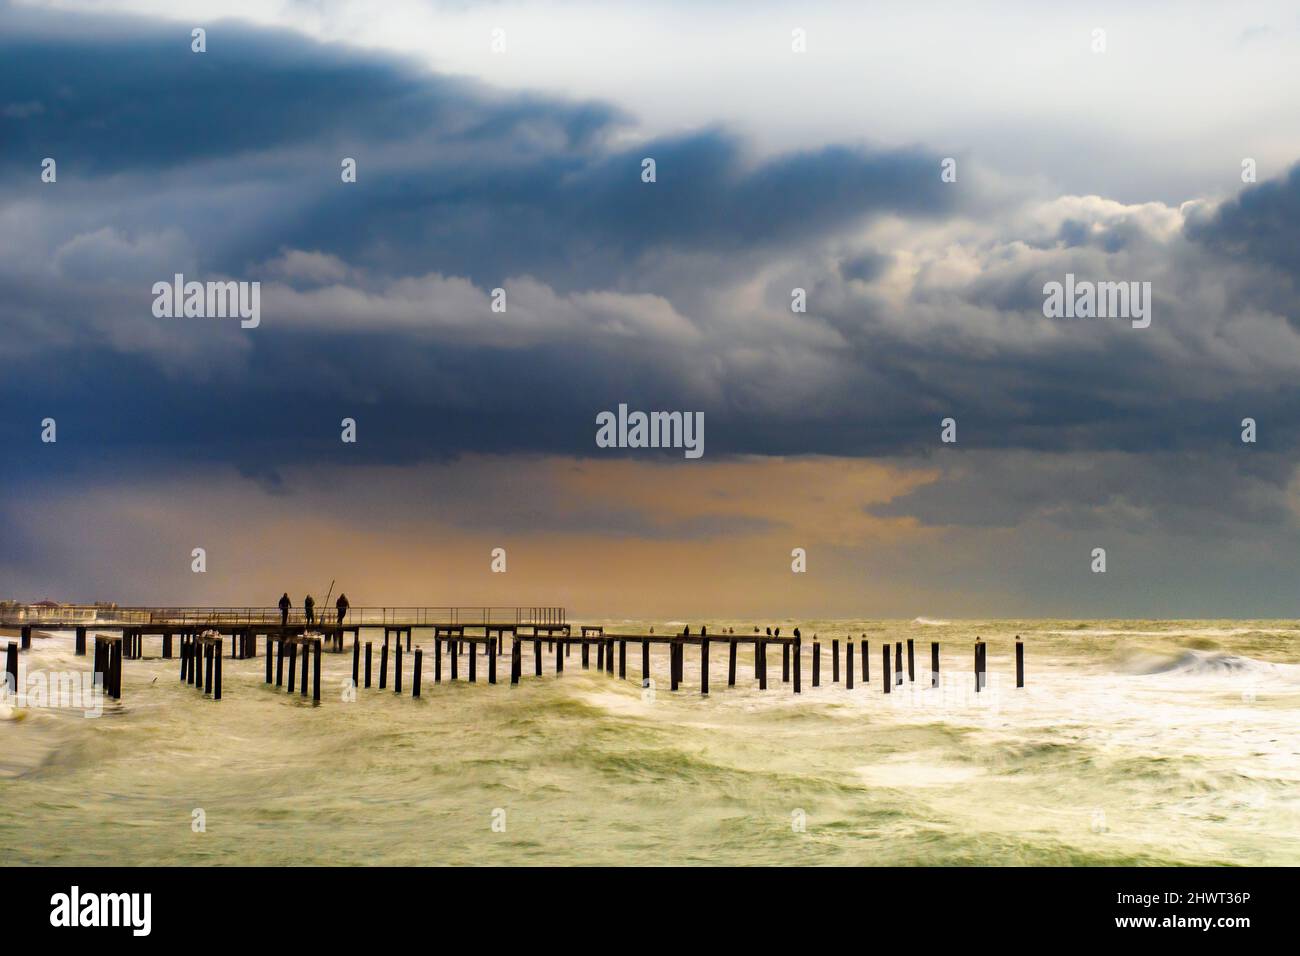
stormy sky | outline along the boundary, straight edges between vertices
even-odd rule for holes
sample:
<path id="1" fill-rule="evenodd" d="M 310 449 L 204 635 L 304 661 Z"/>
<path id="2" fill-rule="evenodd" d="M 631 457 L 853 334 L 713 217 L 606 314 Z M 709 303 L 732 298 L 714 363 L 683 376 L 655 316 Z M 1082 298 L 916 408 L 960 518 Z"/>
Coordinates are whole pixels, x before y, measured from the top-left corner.
<path id="1" fill-rule="evenodd" d="M 768 4 L 248 4 L 0 4 L 0 477 L 0 597 L 250 604 L 344 580 L 353 604 L 566 603 L 572 614 L 1197 617 L 1294 616 L 1300 516 L 1294 453 L 1299 445 L 1300 89 L 1288 79 L 1300 47 L 1300 17 L 1288 5 L 1098 5 L 1087 20 L 1009 3 L 975 17 L 961 6 L 811 5 L 797 15 Z M 704 412 L 706 455 L 596 448 L 595 415 L 618 406 Z M 153 316 L 151 286 L 173 277 L 261 282 L 261 323 Z M 1152 323 L 1044 317 L 1043 285 L 1065 277 L 1152 283 Z M 507 548 L 508 573 L 489 572 L 491 548 Z M 807 574 L 790 573 L 793 547 L 809 551 Z M 210 570 L 192 574 L 190 549 L 202 546 Z M 957 443 L 940 442 L 940 421 L 956 419 Z M 357 442 L 340 442 L 342 418 L 357 420 Z M 1107 573 L 1090 572 L 1095 547 L 1107 549 Z M 1258 441 L 1240 441 L 1244 417 L 1257 420 Z M 57 443 L 40 441 L 44 418 L 57 420 Z M 791 311 L 791 289 L 806 289 L 807 312 Z M 341 181 L 342 158 L 356 159 L 357 182 Z M 206 29 L 206 53 L 191 52 L 193 27 Z M 793 29 L 806 29 L 807 52 L 791 52 Z M 57 182 L 41 181 L 44 158 L 57 160 Z M 655 159 L 656 182 L 641 181 L 643 158 Z M 506 289 L 506 312 L 491 310 L 494 288 Z"/>

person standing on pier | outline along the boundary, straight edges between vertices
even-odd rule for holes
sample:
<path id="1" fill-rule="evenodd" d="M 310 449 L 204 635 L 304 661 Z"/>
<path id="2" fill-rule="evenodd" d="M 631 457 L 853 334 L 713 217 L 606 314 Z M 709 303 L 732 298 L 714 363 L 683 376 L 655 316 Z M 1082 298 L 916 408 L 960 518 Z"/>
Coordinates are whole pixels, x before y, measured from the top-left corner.
<path id="1" fill-rule="evenodd" d="M 345 594 L 341 593 L 336 603 L 337 613 L 337 624 L 342 625 L 350 605 L 348 600 Z"/>
<path id="2" fill-rule="evenodd" d="M 304 599 L 304 608 L 306 621 L 309 626 L 315 624 L 314 617 L 314 600 L 309 593 Z"/>
<path id="3" fill-rule="evenodd" d="M 291 607 L 291 600 L 286 591 L 282 596 L 278 603 L 281 614 L 281 620 L 282 626 L 287 625 L 288 614 Z"/>

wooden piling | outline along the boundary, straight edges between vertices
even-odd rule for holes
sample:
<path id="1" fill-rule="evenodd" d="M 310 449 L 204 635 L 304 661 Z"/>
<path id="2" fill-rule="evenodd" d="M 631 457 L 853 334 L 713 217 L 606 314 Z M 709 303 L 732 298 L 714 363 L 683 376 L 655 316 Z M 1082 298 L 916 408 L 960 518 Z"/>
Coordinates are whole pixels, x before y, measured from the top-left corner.
<path id="1" fill-rule="evenodd" d="M 442 679 L 442 640 L 435 631 L 434 648 L 435 653 L 434 666 L 434 679 L 436 684 L 440 684 Z"/>
<path id="2" fill-rule="evenodd" d="M 420 695 L 420 689 L 422 665 L 422 648 L 417 647 L 414 652 L 412 688 L 412 697 L 417 699 Z"/>
<path id="3" fill-rule="evenodd" d="M 793 672 L 794 676 L 793 691 L 797 694 L 801 693 L 801 663 L 802 657 L 801 642 L 801 638 L 796 638 L 794 643 L 792 652 L 793 656 Z"/>
<path id="4" fill-rule="evenodd" d="M 840 678 L 840 668 L 839 639 L 832 639 L 832 683 L 838 683 Z"/>
<path id="5" fill-rule="evenodd" d="M 767 690 L 767 662 L 766 658 L 767 646 L 767 641 L 761 641 L 759 645 L 758 662 L 758 668 L 759 690 Z"/>
<path id="6" fill-rule="evenodd" d="M 584 639 L 581 646 L 581 665 L 583 669 L 588 669 L 589 665 L 589 646 L 586 640 Z"/>
<path id="7" fill-rule="evenodd" d="M 1016 672 L 1016 688 L 1024 688 L 1024 645 L 1019 635 L 1017 634 L 1015 648 Z"/>
<path id="8" fill-rule="evenodd" d="M 121 700 L 122 649 L 120 641 L 113 641 L 110 647 L 110 667 L 112 674 L 112 698 Z"/>
<path id="9" fill-rule="evenodd" d="M 974 648 L 974 662 L 975 690 L 977 693 L 981 691 L 981 675 L 982 671 L 981 650 L 983 646 L 983 642 L 977 639 Z"/>
<path id="10" fill-rule="evenodd" d="M 862 684 L 869 689 L 870 680 L 869 665 L 869 642 L 863 638 L 861 645 L 862 675 Z"/>
<path id="11" fill-rule="evenodd" d="M 790 679 L 790 643 L 782 643 L 782 683 L 788 683 Z"/>
<path id="12" fill-rule="evenodd" d="M 820 642 L 814 641 L 812 647 L 812 662 L 813 666 L 812 685 L 815 688 L 820 686 Z"/>
<path id="13" fill-rule="evenodd" d="M 854 685 L 854 646 L 851 639 L 846 642 L 846 658 L 845 663 L 846 685 L 846 689 L 852 690 Z"/>
<path id="14" fill-rule="evenodd" d="M 891 693 L 890 672 L 890 649 L 888 643 L 882 644 L 882 672 L 883 690 L 885 694 Z"/>
<path id="15" fill-rule="evenodd" d="M 678 662 L 678 656 L 680 648 L 680 641 L 675 640 L 669 645 L 670 653 L 670 690 L 674 692 L 678 690 L 679 683 Z"/>
<path id="16" fill-rule="evenodd" d="M 22 650 L 30 649 L 31 645 L 32 625 L 22 625 L 20 628 L 20 645 Z"/>
<path id="17" fill-rule="evenodd" d="M 295 689 L 296 685 L 297 663 L 297 654 L 296 647 L 287 644 L 282 637 L 280 642 L 281 646 L 281 656 L 288 661 L 287 690 L 291 694 Z M 277 673 L 277 686 L 280 686 L 278 677 Z"/>
<path id="18" fill-rule="evenodd" d="M 511 676 L 510 681 L 513 686 L 519 683 L 521 675 L 521 645 L 517 636 L 512 636 L 511 661 Z"/>
<path id="19" fill-rule="evenodd" d="M 701 640 L 701 695 L 708 695 L 709 691 L 709 639 L 706 637 Z"/>
<path id="20" fill-rule="evenodd" d="M 642 687 L 645 688 L 649 686 L 650 675 L 649 652 L 649 641 L 641 641 L 642 657 Z"/>
<path id="21" fill-rule="evenodd" d="M 394 691 L 396 695 L 401 695 L 402 669 L 401 660 L 403 651 L 399 631 L 399 638 L 395 643 L 394 666 Z"/>
<path id="22" fill-rule="evenodd" d="M 563 672 L 564 654 L 564 645 L 563 641 L 557 641 L 555 645 L 556 659 L 556 673 L 557 675 Z"/>
<path id="23" fill-rule="evenodd" d="M 597 669 L 603 671 L 605 670 L 604 647 L 604 641 L 602 640 L 597 642 Z"/>
<path id="24" fill-rule="evenodd" d="M 217 645 L 214 657 L 214 669 L 213 700 L 220 700 L 222 695 L 222 675 L 223 639 L 218 638 Z M 232 636 L 232 647 L 235 639 Z"/>
<path id="25" fill-rule="evenodd" d="M 353 650 L 352 675 L 352 681 L 354 689 L 358 685 L 360 673 L 360 645 L 354 641 Z"/>
<path id="26" fill-rule="evenodd" d="M 303 644 L 302 649 L 302 665 L 300 695 L 304 697 L 307 696 L 309 675 L 308 670 L 310 649 L 307 644 Z"/>
<path id="27" fill-rule="evenodd" d="M 372 683 L 372 642 L 368 641 L 365 644 L 364 673 L 364 687 L 368 689 Z"/>
<path id="28" fill-rule="evenodd" d="M 618 643 L 619 650 L 618 661 L 618 676 L 620 680 L 626 679 L 626 641 L 620 639 Z"/>
<path id="29" fill-rule="evenodd" d="M 86 627 L 78 625 L 75 629 L 75 656 L 84 656 L 86 652 Z"/>
<path id="30" fill-rule="evenodd" d="M 209 695 L 212 691 L 213 665 L 212 655 L 213 653 L 213 645 L 205 641 L 203 645 L 204 655 L 204 680 L 203 685 L 204 693 Z"/>
<path id="31" fill-rule="evenodd" d="M 453 682 L 458 679 L 458 667 L 459 657 L 457 643 L 454 638 L 449 638 L 447 642 L 447 647 L 450 664 L 450 680 Z"/>
<path id="32" fill-rule="evenodd" d="M 380 655 L 380 665 L 379 682 L 378 686 L 380 690 L 386 689 L 387 685 L 388 656 L 389 646 L 387 639 L 381 648 Z"/>
<path id="33" fill-rule="evenodd" d="M 904 676 L 902 654 L 902 642 L 900 641 L 895 643 L 894 672 L 895 670 L 895 683 L 900 686 L 903 684 Z"/>
<path id="34" fill-rule="evenodd" d="M 736 675 L 737 649 L 737 643 L 734 639 L 729 641 L 728 683 L 729 687 L 735 685 Z"/>
<path id="35" fill-rule="evenodd" d="M 470 683 L 476 683 L 477 667 L 477 646 L 471 642 L 468 645 L 468 679 Z"/>
<path id="36" fill-rule="evenodd" d="M 541 643 L 540 639 L 534 638 L 533 644 L 534 669 L 536 677 L 542 677 L 542 664 Z"/>
<path id="37" fill-rule="evenodd" d="M 938 642 L 932 642 L 931 649 L 932 688 L 939 688 L 940 680 L 940 648 Z"/>
<path id="38" fill-rule="evenodd" d="M 19 646 L 14 642 L 9 640 L 6 650 L 6 680 L 9 693 L 13 695 L 17 693 L 18 685 L 18 660 Z"/>
<path id="39" fill-rule="evenodd" d="M 497 638 L 489 638 L 488 643 L 488 683 L 495 686 L 497 675 Z"/>
<path id="40" fill-rule="evenodd" d="M 915 678 L 914 663 L 914 638 L 908 638 L 906 643 L 907 645 L 907 673 L 909 682 L 914 682 Z"/>

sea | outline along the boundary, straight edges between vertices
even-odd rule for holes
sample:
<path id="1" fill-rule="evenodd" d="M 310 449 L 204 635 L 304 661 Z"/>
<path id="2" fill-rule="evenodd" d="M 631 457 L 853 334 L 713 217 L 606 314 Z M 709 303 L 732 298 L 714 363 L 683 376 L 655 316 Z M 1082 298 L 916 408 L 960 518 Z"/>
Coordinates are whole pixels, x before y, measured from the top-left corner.
<path id="1" fill-rule="evenodd" d="M 783 680 L 780 650 L 768 650 L 768 689 L 758 689 L 752 646 L 738 645 L 736 686 L 727 686 L 727 630 L 740 640 L 753 633 L 754 621 L 594 620 L 610 633 L 672 633 L 709 626 L 710 694 L 701 695 L 699 648 L 687 649 L 681 688 L 670 691 L 668 652 L 654 647 L 649 685 L 642 684 L 640 644 L 627 647 L 627 680 L 582 665 L 575 646 L 557 676 L 554 652 L 543 647 L 543 677 L 534 677 L 532 641 L 524 642 L 522 681 L 510 686 L 508 650 L 499 660 L 497 685 L 489 685 L 482 655 L 475 685 L 462 658 L 459 682 L 433 683 L 432 640 L 417 632 L 414 643 L 425 650 L 421 697 L 411 698 L 412 655 L 403 654 L 403 693 L 376 687 L 381 632 L 362 634 L 375 645 L 375 686 L 350 686 L 352 652 L 323 654 L 321 703 L 264 683 L 264 643 L 255 659 L 223 661 L 223 699 L 216 702 L 179 680 L 179 661 L 161 659 L 161 638 L 145 637 L 145 660 L 125 660 L 120 702 L 47 694 L 0 702 L 0 835 L 9 865 L 1005 865 L 1300 865 L 1300 625 L 1293 621 L 917 620 L 762 621 L 803 635 L 802 693 Z M 50 687 L 51 675 L 84 674 L 93 658 L 74 656 L 72 632 L 36 632 L 31 651 L 21 653 L 23 686 Z M 914 678 L 883 692 L 882 646 L 913 640 Z M 832 648 L 854 641 L 854 688 L 833 680 Z M 973 649 L 978 638 L 987 642 L 988 682 L 976 692 Z M 1014 645 L 1018 636 L 1025 647 L 1025 687 L 1015 687 Z M 813 635 L 821 646 L 821 686 L 812 687 Z M 938 687 L 929 669 L 933 642 L 941 647 Z M 863 680 L 862 642 L 871 672 Z"/>

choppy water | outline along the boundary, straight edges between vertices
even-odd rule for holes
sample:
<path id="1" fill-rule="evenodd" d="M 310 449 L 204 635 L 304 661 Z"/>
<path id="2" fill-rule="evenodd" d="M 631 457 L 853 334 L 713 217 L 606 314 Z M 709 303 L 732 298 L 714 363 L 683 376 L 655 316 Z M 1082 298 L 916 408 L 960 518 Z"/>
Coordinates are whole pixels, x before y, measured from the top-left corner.
<path id="1" fill-rule="evenodd" d="M 324 655 L 324 699 L 319 706 L 263 685 L 264 659 L 224 662 L 225 700 L 213 703 L 178 681 L 178 662 L 159 660 L 159 638 L 146 638 L 146 660 L 124 662 L 123 698 L 94 720 L 70 710 L 8 710 L 0 722 L 0 833 L 8 863 L 123 864 L 662 864 L 666 863 L 957 864 L 1300 864 L 1300 629 L 1292 622 L 918 621 L 800 622 L 805 638 L 864 634 L 870 642 L 872 681 L 851 691 L 830 683 L 829 659 L 823 659 L 823 687 L 812 689 L 810 650 L 805 646 L 804 693 L 796 698 L 780 680 L 780 653 L 769 652 L 769 690 L 757 691 L 750 650 L 741 648 L 737 688 L 726 689 L 726 645 L 711 647 L 711 696 L 699 696 L 698 653 L 688 652 L 683 690 L 668 692 L 666 650 L 653 653 L 657 688 L 647 693 L 639 685 L 640 648 L 628 647 L 628 681 L 581 669 L 576 648 L 558 679 L 550 655 L 538 680 L 526 649 L 523 684 L 512 689 L 504 656 L 497 685 L 432 685 L 432 660 L 426 660 L 423 699 L 409 698 L 410 656 L 404 695 L 363 689 L 354 703 L 341 699 L 352 655 Z M 880 690 L 880 643 L 916 638 L 918 684 L 885 697 Z M 90 659 L 73 657 L 71 634 L 55 634 L 21 656 L 28 670 L 88 669 Z M 971 643 L 977 633 L 989 640 L 989 690 L 973 695 Z M 1014 689 L 1012 641 L 1017 632 L 1026 638 L 1028 687 Z M 945 686 L 928 688 L 929 641 L 941 640 Z M 609 630 L 673 632 L 669 622 L 604 622 Z M 750 623 L 708 621 L 713 634 Z M 205 833 L 192 830 L 196 809 L 204 811 Z"/>

